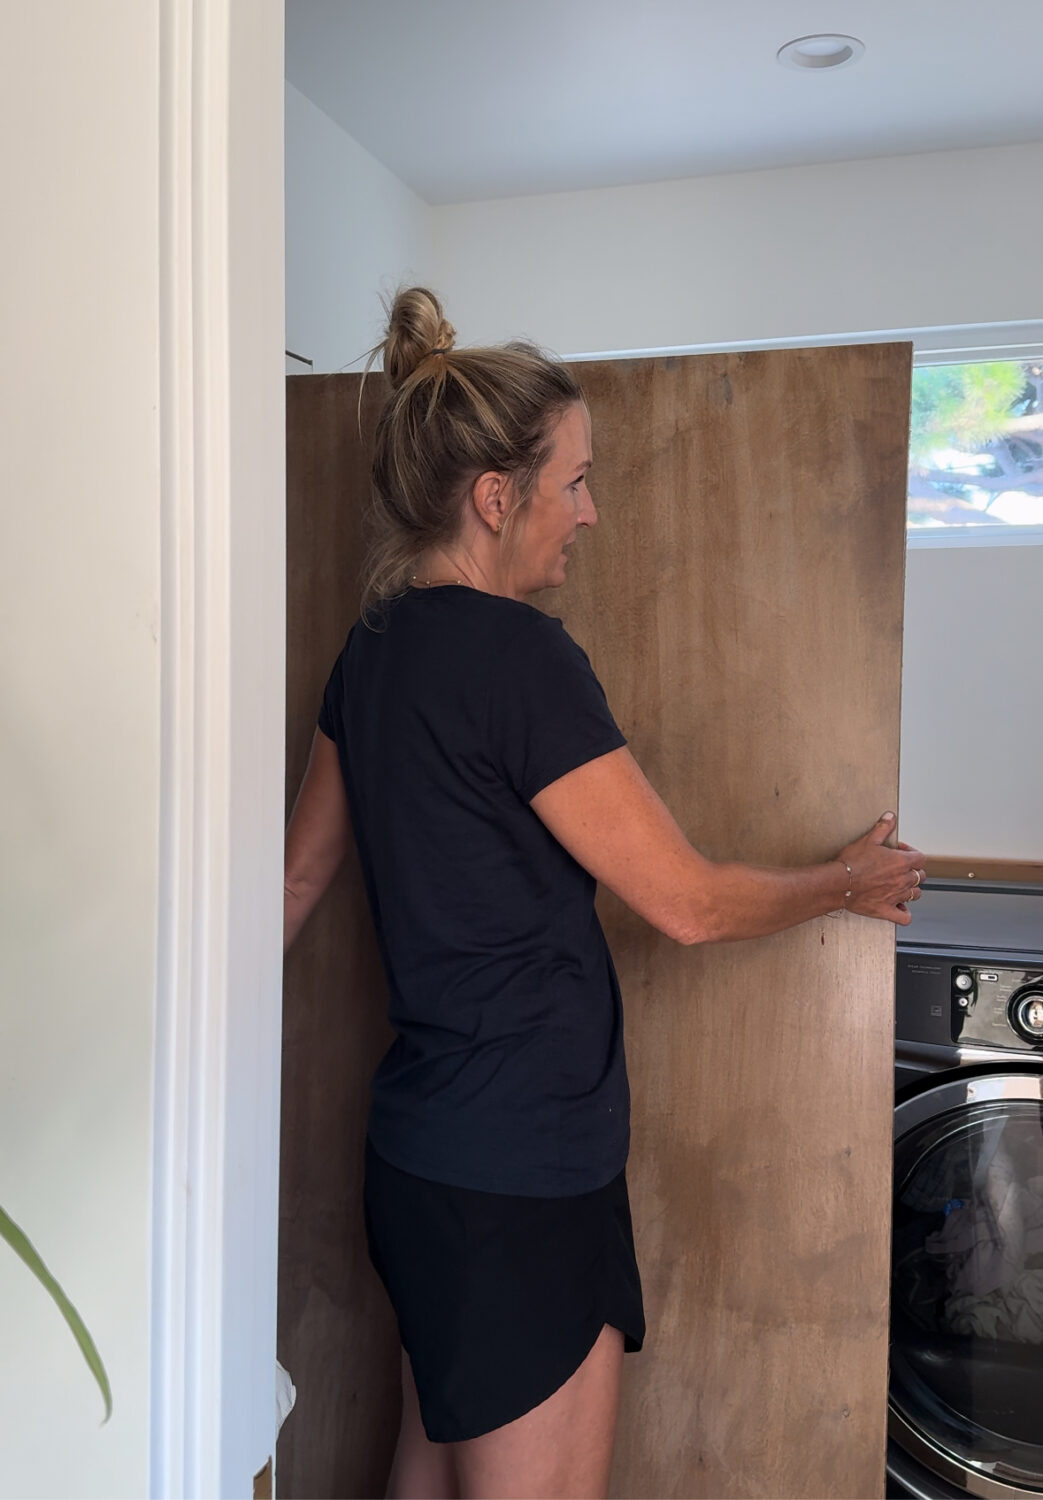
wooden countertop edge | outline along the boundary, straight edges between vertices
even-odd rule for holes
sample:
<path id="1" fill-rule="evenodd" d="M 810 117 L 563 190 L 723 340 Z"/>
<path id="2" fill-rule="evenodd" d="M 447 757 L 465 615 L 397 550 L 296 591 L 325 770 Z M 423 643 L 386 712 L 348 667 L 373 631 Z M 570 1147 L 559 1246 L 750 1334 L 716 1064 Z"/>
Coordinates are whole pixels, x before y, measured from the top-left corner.
<path id="1" fill-rule="evenodd" d="M 975 878 L 980 880 L 1019 883 L 1043 883 L 1043 861 L 1024 861 L 970 856 L 962 857 L 954 856 L 930 855 L 925 857 L 925 866 L 928 878 L 959 879 Z"/>

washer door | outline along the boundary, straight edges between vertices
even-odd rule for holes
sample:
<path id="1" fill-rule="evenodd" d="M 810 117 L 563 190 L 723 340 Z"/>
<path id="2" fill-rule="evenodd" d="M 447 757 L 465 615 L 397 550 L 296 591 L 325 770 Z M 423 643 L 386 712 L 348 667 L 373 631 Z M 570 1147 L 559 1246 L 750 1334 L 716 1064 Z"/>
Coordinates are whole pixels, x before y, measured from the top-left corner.
<path id="1" fill-rule="evenodd" d="M 1043 1071 L 1010 1071 L 963 1078 L 953 1075 L 896 1107 L 891 1324 L 890 1436 L 898 1445 L 946 1482 L 973 1494 L 995 1496 L 1043 1493 Z"/>

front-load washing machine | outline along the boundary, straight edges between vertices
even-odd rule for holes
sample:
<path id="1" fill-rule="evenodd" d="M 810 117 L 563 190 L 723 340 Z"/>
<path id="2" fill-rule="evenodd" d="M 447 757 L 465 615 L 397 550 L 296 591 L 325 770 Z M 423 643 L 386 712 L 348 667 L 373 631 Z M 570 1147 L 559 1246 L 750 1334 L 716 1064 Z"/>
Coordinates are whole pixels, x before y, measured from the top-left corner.
<path id="1" fill-rule="evenodd" d="M 899 930 L 896 978 L 896 1079 L 888 1460 L 888 1493 L 933 1499 L 954 1496 L 1014 1497 L 1043 1495 L 1043 888 L 928 882 L 910 926 Z"/>

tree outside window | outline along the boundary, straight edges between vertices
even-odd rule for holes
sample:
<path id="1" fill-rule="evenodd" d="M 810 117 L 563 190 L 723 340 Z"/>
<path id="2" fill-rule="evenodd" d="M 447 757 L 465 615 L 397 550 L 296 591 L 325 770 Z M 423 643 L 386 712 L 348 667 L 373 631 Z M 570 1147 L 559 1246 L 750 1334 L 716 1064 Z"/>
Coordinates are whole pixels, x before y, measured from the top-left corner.
<path id="1" fill-rule="evenodd" d="M 917 367 L 913 371 L 908 510 L 908 528 L 1043 525 L 1043 360 L 1028 360 Z"/>

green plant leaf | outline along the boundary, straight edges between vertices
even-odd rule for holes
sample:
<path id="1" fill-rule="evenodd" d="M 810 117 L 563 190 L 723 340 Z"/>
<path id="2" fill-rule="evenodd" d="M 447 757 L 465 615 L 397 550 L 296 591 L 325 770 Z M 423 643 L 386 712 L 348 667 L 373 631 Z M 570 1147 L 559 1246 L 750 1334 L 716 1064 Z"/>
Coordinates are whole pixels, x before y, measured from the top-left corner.
<path id="1" fill-rule="evenodd" d="M 0 1237 L 6 1241 L 48 1292 L 64 1317 L 101 1391 L 105 1404 L 105 1423 L 109 1420 L 112 1410 L 111 1389 L 105 1368 L 91 1336 L 75 1308 L 56 1279 L 52 1276 L 40 1256 L 19 1226 L 0 1207 Z"/>

